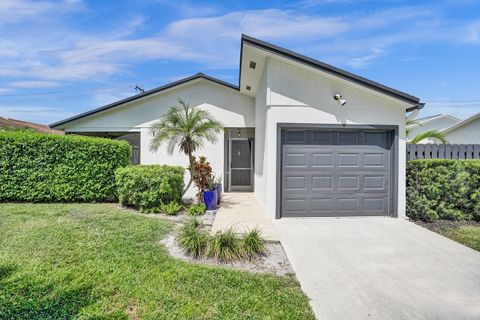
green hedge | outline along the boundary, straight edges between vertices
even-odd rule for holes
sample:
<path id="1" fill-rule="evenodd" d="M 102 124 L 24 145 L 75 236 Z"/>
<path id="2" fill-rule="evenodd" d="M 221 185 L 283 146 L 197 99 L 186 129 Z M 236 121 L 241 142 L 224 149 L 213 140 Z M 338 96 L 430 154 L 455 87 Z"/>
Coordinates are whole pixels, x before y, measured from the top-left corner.
<path id="1" fill-rule="evenodd" d="M 459 220 L 480 220 L 480 160 L 451 160 L 431 159 L 429 160 L 412 160 L 407 162 L 407 216 L 415 220 L 434 221 L 438 219 Z"/>
<path id="2" fill-rule="evenodd" d="M 114 201 L 117 197 L 114 173 L 116 169 L 129 164 L 131 149 L 127 142 L 108 139 L 69 135 L 58 135 L 27 132 L 0 132 L 0 201 L 41 202 L 71 202 Z"/>
<path id="3" fill-rule="evenodd" d="M 160 205 L 163 203 L 168 203 L 172 201 L 181 202 L 184 185 L 184 168 L 176 166 L 156 165 L 138 165 L 121 168 L 116 171 L 116 181 L 118 188 L 119 201 L 123 205 L 133 207 L 144 212 L 160 212 Z"/>

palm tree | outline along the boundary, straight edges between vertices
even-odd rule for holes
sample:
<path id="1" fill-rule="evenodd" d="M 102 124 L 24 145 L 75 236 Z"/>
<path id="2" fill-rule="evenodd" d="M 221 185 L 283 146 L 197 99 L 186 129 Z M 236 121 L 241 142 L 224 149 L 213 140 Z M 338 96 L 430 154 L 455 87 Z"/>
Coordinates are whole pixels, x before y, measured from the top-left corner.
<path id="1" fill-rule="evenodd" d="M 417 125 L 422 126 L 422 124 L 417 121 L 413 120 L 407 120 L 406 123 L 407 128 L 406 129 L 406 136 L 408 140 L 407 144 L 408 143 L 413 144 L 417 144 L 422 141 L 427 139 L 436 140 L 437 140 L 444 144 L 448 143 L 445 136 L 442 132 L 435 130 L 431 130 L 421 133 L 417 134 L 417 135 L 410 139 L 411 131 L 411 129 L 407 127 L 410 125 L 419 124 Z"/>
<path id="2" fill-rule="evenodd" d="M 172 107 L 152 126 L 152 130 L 154 137 L 151 142 L 150 149 L 156 152 L 163 144 L 167 143 L 167 152 L 172 155 L 177 146 L 181 152 L 188 156 L 189 164 L 190 179 L 182 194 L 185 194 L 192 182 L 192 178 L 194 175 L 194 167 L 193 165 L 195 158 L 193 154 L 196 150 L 202 147 L 205 141 L 216 143 L 217 138 L 217 134 L 223 130 L 223 125 L 218 121 L 208 112 L 197 107 L 191 107 L 186 103 L 179 99 L 178 104 Z"/>

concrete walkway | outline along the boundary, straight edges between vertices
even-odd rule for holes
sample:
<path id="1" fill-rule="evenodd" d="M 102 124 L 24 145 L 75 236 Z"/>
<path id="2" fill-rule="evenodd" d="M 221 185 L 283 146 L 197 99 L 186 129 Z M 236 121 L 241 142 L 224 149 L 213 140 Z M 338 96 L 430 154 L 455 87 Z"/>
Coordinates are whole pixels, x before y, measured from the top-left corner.
<path id="1" fill-rule="evenodd" d="M 276 230 L 271 220 L 267 217 L 265 215 L 256 198 L 254 193 L 246 192 L 227 192 L 229 193 L 224 193 L 221 206 L 219 208 L 212 226 L 211 233 L 214 233 L 219 230 L 223 230 L 230 227 L 234 227 L 239 232 L 250 230 L 257 227 L 262 231 L 262 235 L 266 240 L 275 241 L 279 240 Z"/>
<path id="2" fill-rule="evenodd" d="M 316 316 L 320 319 L 394 319 L 398 320 L 405 319 L 480 319 L 480 253 L 425 229 L 405 220 L 389 218 L 377 218 L 312 219 L 281 219 L 274 222 L 285 250 L 303 289 L 310 298 Z"/>

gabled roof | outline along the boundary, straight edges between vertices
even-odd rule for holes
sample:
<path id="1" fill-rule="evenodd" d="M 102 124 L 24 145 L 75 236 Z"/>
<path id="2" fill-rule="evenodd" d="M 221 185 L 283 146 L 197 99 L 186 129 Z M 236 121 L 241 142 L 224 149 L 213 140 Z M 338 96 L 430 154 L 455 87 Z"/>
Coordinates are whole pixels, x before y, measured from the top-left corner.
<path id="1" fill-rule="evenodd" d="M 357 75 L 335 67 L 333 66 L 292 51 L 243 34 L 242 35 L 242 44 L 246 43 L 253 46 L 273 53 L 320 70 L 338 77 L 355 83 L 401 100 L 412 104 L 416 105 L 416 109 L 422 108 L 424 104 L 420 102 L 419 98 L 381 84 Z M 241 76 L 241 69 L 240 71 L 240 78 Z"/>
<path id="2" fill-rule="evenodd" d="M 460 119 L 457 118 L 448 114 L 439 114 L 435 115 L 422 118 L 416 119 L 414 119 L 415 123 L 408 125 L 409 128 L 413 127 L 420 126 L 427 122 L 446 117 L 451 118 L 459 122 L 460 122 Z"/>
<path id="3" fill-rule="evenodd" d="M 204 79 L 230 88 L 238 91 L 238 86 L 234 85 L 218 79 L 211 77 L 202 73 L 197 73 L 195 75 L 175 81 L 165 85 L 149 90 L 144 92 L 115 102 L 77 115 L 54 123 L 49 125 L 49 127 L 53 128 L 72 121 L 103 111 L 107 110 L 126 103 L 157 93 L 161 92 L 197 79 Z"/>
<path id="4" fill-rule="evenodd" d="M 456 124 L 441 131 L 443 133 L 447 133 L 455 130 L 465 125 L 469 124 L 469 123 L 478 119 L 480 119 L 480 113 L 478 113 Z"/>

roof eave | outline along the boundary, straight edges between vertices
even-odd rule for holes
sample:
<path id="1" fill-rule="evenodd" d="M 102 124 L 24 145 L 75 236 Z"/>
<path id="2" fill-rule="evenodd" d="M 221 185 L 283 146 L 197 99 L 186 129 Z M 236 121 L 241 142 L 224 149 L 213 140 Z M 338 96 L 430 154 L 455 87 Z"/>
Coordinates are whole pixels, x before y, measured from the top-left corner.
<path id="1" fill-rule="evenodd" d="M 205 79 L 213 82 L 230 88 L 237 91 L 239 90 L 239 87 L 235 85 L 229 83 L 209 76 L 202 73 L 197 73 L 195 75 L 172 82 L 162 86 L 144 92 L 106 105 L 100 107 L 57 122 L 53 123 L 48 126 L 51 128 L 55 128 L 67 123 L 92 115 L 99 112 L 105 111 L 114 107 L 137 100 L 138 99 L 172 88 L 197 79 Z"/>
<path id="2" fill-rule="evenodd" d="M 414 110 L 423 108 L 424 103 L 421 103 L 419 98 L 397 90 L 383 85 L 365 78 L 322 62 L 303 55 L 249 36 L 242 33 L 241 42 L 242 42 L 241 49 L 243 49 L 243 45 L 244 43 L 291 59 L 300 63 L 307 65 L 352 82 L 359 84 L 370 89 L 375 90 L 403 101 L 415 105 L 409 109 Z"/>

